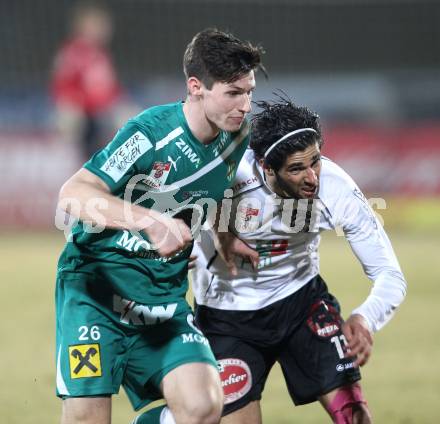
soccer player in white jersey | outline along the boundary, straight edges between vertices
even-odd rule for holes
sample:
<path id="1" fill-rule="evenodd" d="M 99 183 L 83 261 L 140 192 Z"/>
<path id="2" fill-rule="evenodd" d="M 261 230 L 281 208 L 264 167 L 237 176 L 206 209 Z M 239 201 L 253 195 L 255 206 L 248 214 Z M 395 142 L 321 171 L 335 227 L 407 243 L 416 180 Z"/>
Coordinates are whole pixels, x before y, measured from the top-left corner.
<path id="1" fill-rule="evenodd" d="M 355 182 L 335 163 L 321 155 L 322 137 L 318 116 L 305 107 L 300 107 L 281 97 L 277 103 L 260 102 L 261 112 L 254 117 L 251 138 L 251 149 L 247 151 L 239 166 L 231 196 L 223 201 L 223 221 L 228 222 L 229 232 L 219 231 L 214 244 L 211 232 L 203 232 L 194 250 L 198 257 L 193 275 L 193 289 L 196 301 L 196 323 L 208 339 L 219 363 L 225 398 L 222 424 L 261 424 L 260 398 L 269 372 L 275 361 L 280 362 L 291 398 L 297 406 L 319 400 L 335 423 L 371 423 L 371 416 L 361 390 L 359 366 L 366 364 L 371 352 L 374 333 L 386 324 L 405 297 L 406 283 L 388 238 Z M 319 254 L 320 231 L 341 228 L 353 251 L 373 285 L 369 297 L 343 321 L 337 299 L 329 293 L 325 283 L 319 274 Z M 231 211 L 229 221 L 224 219 L 229 206 Z"/>

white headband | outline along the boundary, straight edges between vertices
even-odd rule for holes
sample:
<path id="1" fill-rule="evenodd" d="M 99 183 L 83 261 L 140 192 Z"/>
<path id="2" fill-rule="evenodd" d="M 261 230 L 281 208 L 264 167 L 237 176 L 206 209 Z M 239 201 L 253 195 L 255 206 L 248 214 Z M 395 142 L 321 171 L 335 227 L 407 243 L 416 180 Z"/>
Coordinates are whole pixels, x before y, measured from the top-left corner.
<path id="1" fill-rule="evenodd" d="M 317 134 L 317 131 L 312 128 L 302 128 L 293 131 L 285 135 L 274 143 L 265 153 L 264 155 L 264 159 L 266 159 L 269 153 L 279 144 L 288 138 L 296 134 L 303 132 L 309 131 L 314 133 Z"/>

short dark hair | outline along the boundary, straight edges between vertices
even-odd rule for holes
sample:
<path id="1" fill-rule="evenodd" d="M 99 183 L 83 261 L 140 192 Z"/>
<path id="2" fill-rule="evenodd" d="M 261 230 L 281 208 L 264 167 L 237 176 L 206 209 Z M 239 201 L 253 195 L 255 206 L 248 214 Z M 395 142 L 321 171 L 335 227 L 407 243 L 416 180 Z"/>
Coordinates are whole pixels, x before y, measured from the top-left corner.
<path id="1" fill-rule="evenodd" d="M 196 34 L 188 45 L 185 52 L 183 60 L 183 67 L 186 78 L 195 77 L 199 79 L 209 90 L 215 82 L 223 82 L 228 83 L 236 81 L 251 71 L 260 68 L 264 71 L 261 62 L 261 57 L 264 51 L 261 47 L 255 47 L 249 42 L 240 40 L 230 33 L 224 32 L 214 28 L 208 28 Z"/>
<path id="2" fill-rule="evenodd" d="M 262 110 L 252 117 L 252 124 L 250 144 L 257 160 L 264 158 L 265 153 L 274 143 L 287 134 L 298 129 L 305 128 L 312 128 L 317 132 L 308 131 L 293 135 L 275 147 L 268 155 L 265 159 L 265 164 L 277 172 L 282 167 L 287 156 L 298 151 L 302 151 L 317 141 L 320 148 L 323 143 L 319 116 L 308 108 L 295 105 L 292 101 L 284 96 L 278 96 L 277 101 L 263 101 L 255 102 L 256 106 Z"/>

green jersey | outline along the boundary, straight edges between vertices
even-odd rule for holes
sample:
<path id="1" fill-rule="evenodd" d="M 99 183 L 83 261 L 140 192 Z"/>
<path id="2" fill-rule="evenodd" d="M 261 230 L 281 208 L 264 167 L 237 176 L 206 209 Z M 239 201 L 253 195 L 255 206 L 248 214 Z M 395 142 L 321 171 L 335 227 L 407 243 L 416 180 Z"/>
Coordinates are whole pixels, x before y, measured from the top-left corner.
<path id="1" fill-rule="evenodd" d="M 248 143 L 248 123 L 244 123 L 238 132 L 232 133 L 221 131 L 209 145 L 204 145 L 191 133 L 183 113 L 183 103 L 179 102 L 148 109 L 129 121 L 115 136 L 106 148 L 95 154 L 83 167 L 104 180 L 114 195 L 144 207 L 167 213 L 201 205 L 206 209 L 207 202 L 220 201 L 233 180 L 239 163 Z M 191 247 L 170 258 L 159 257 L 144 233 L 105 229 L 98 232 L 80 222 L 74 227 L 59 262 L 58 271 L 65 279 L 77 272 L 88 274 L 103 283 L 111 285 L 115 293 L 127 299 L 142 303 L 162 303 L 184 296 L 187 290 L 187 266 Z"/>

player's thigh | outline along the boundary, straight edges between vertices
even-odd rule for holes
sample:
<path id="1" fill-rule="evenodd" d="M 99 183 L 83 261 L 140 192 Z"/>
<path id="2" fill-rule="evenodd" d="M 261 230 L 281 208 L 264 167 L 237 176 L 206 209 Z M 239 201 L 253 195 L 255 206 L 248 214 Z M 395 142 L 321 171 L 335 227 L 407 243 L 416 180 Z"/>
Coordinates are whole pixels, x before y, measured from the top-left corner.
<path id="1" fill-rule="evenodd" d="M 141 333 L 136 342 L 130 346 L 130 358 L 126 366 L 123 384 L 128 396 L 134 407 L 137 410 L 155 400 L 162 398 L 164 382 L 170 381 L 172 376 L 177 376 L 171 380 L 180 385 L 176 390 L 186 400 L 187 390 L 189 386 L 199 391 L 199 384 L 203 383 L 203 379 L 212 387 L 220 385 L 216 361 L 207 339 L 194 324 L 192 312 L 187 303 L 183 302 L 179 304 L 173 317 L 165 322 L 152 326 Z M 189 373 L 185 373 L 186 365 L 195 365 L 194 370 L 197 374 L 197 379 L 193 378 Z M 187 382 L 180 378 L 182 372 L 187 378 Z M 209 392 L 206 396 L 211 397 L 213 393 Z M 200 393 L 200 397 L 204 397 L 205 393 Z M 167 388 L 171 384 L 166 384 Z"/>
<path id="2" fill-rule="evenodd" d="M 84 424 L 110 424 L 111 420 L 111 397 L 92 397 L 90 398 L 84 397 L 82 398 L 68 398 L 63 400 L 61 424 L 75 424 L 79 423 Z"/>
<path id="3" fill-rule="evenodd" d="M 321 395 L 329 392 L 336 388 L 356 382 L 360 379 L 359 369 L 353 367 L 353 359 L 345 356 L 346 351 L 344 337 L 341 330 L 342 320 L 339 311 L 339 305 L 336 299 L 327 293 L 323 293 L 320 298 L 316 299 L 308 309 L 304 322 L 297 330 L 290 334 L 280 355 L 279 359 L 290 394 L 295 404 L 303 404 L 315 401 Z"/>
<path id="4" fill-rule="evenodd" d="M 252 402 L 260 400 L 269 373 L 275 361 L 274 356 L 260 348 L 254 345 L 249 344 L 243 340 L 232 337 L 224 336 L 213 335 L 207 336 L 217 360 L 224 394 L 224 403 L 223 416 L 226 416 L 244 408 Z"/>
<path id="5" fill-rule="evenodd" d="M 186 417 L 201 418 L 215 415 L 219 420 L 223 403 L 223 397 L 218 370 L 211 365 L 204 363 L 188 363 L 179 366 L 170 371 L 162 380 L 161 387 L 164 397 L 176 420 L 180 419 L 181 423 L 190 420 Z"/>
<path id="6" fill-rule="evenodd" d="M 260 402 L 258 401 L 252 401 L 242 408 L 231 413 L 223 417 L 220 424 L 261 424 L 262 420 Z"/>

